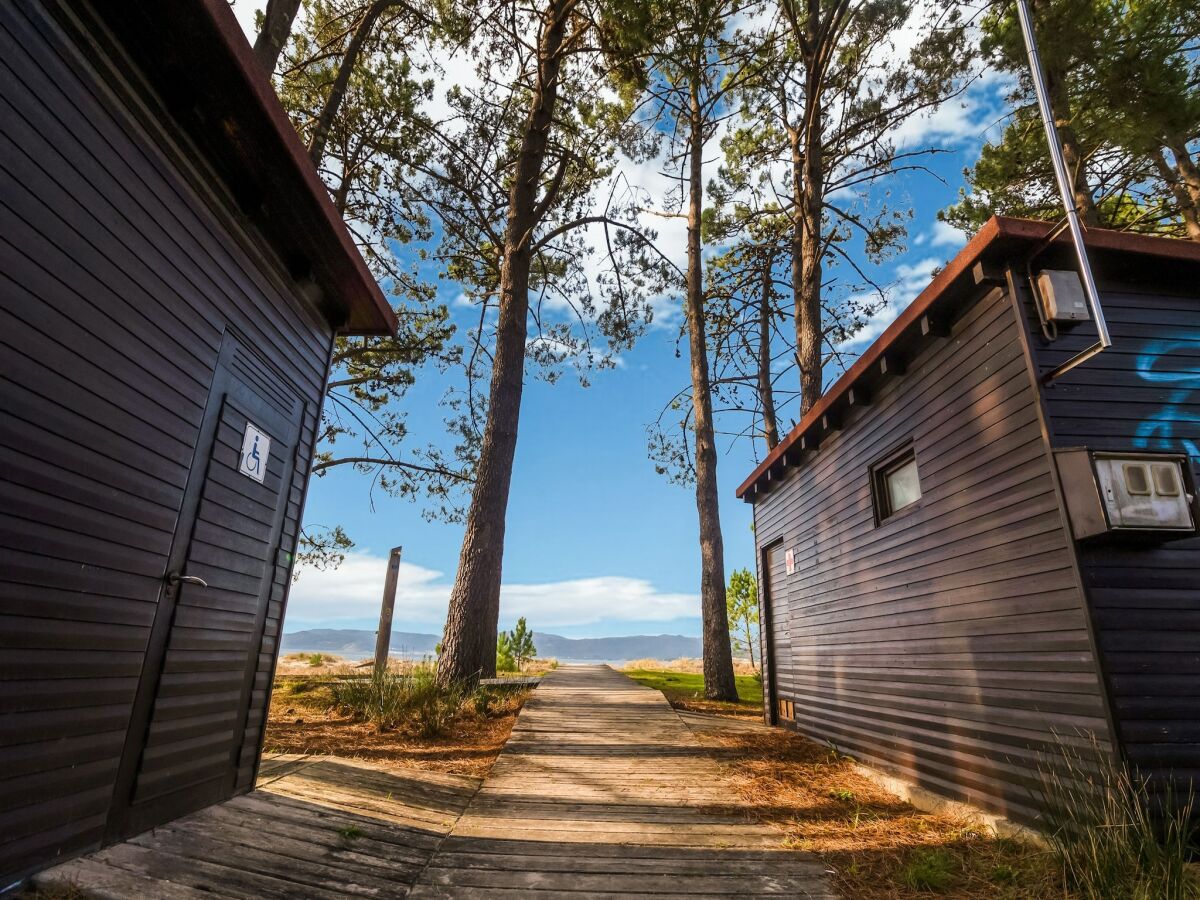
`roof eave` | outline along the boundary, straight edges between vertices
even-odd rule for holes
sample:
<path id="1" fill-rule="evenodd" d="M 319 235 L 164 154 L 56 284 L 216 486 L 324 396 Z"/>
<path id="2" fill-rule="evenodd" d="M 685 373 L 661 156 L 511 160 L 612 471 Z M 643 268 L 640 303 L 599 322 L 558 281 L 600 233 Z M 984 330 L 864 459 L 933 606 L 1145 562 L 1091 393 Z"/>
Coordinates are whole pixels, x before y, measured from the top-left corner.
<path id="1" fill-rule="evenodd" d="M 293 278 L 299 281 L 310 279 L 320 288 L 322 311 L 339 334 L 392 335 L 398 326 L 395 313 L 366 265 L 279 100 L 267 74 L 261 70 L 227 0 L 176 0 L 170 3 L 130 4 L 113 0 L 96 0 L 94 9 L 144 75 L 172 117 L 229 188 L 240 209 L 271 244 Z"/>
<path id="2" fill-rule="evenodd" d="M 764 478 L 787 463 L 787 454 L 840 402 L 854 385 L 876 366 L 905 334 L 920 327 L 921 319 L 950 296 L 978 283 L 983 278 L 976 266 L 1012 251 L 1011 246 L 1032 245 L 1043 240 L 1054 225 L 1043 221 L 994 217 L 986 222 L 967 244 L 864 352 L 854 364 L 826 391 L 788 434 L 763 460 L 737 489 L 736 496 L 744 500 L 752 490 L 756 493 Z M 1148 256 L 1188 263 L 1200 263 L 1200 243 L 1176 239 L 1096 229 L 1086 233 L 1087 247 L 1112 252 Z M 1070 239 L 1064 234 L 1056 240 L 1064 244 Z"/>

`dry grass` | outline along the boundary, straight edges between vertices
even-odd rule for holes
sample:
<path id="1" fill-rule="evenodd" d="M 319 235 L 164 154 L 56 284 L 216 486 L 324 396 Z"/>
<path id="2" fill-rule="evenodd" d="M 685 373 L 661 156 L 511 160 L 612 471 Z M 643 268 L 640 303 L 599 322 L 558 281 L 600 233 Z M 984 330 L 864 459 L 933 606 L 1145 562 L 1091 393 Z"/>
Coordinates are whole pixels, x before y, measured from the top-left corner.
<path id="1" fill-rule="evenodd" d="M 626 661 L 621 665 L 621 670 L 642 670 L 675 672 L 693 674 L 703 674 L 702 660 L 698 658 L 680 658 L 669 661 L 650 658 Z M 735 675 L 754 675 L 756 670 L 747 660 L 735 658 L 733 664 Z"/>
<path id="2" fill-rule="evenodd" d="M 286 654 L 279 659 L 276 672 L 277 677 L 300 677 L 344 675 L 349 673 L 362 674 L 371 670 L 374 662 L 373 658 L 353 659 L 329 653 L 298 653 Z M 537 658 L 526 661 L 519 672 L 499 673 L 502 677 L 506 675 L 543 675 L 559 666 L 558 660 L 554 658 Z M 426 660 L 389 657 L 388 671 L 407 674 L 416 666 L 423 664 Z"/>
<path id="3" fill-rule="evenodd" d="M 63 883 L 46 886 L 37 886 L 29 885 L 14 896 L 20 900 L 88 900 L 92 895 L 75 883 Z"/>
<path id="4" fill-rule="evenodd" d="M 341 675 L 351 673 L 360 674 L 370 671 L 373 666 L 373 658 L 353 659 L 329 653 L 289 653 L 278 660 L 276 677 L 303 677 Z M 406 659 L 390 657 L 388 667 L 389 671 L 405 674 L 421 663 L 421 660 Z"/>
<path id="5" fill-rule="evenodd" d="M 725 768 L 734 789 L 755 817 L 779 828 L 783 845 L 818 854 L 828 865 L 834 883 L 841 895 L 858 900 L 905 900 L 937 895 L 961 898 L 1001 898 L 1007 900 L 1064 897 L 1060 869 L 1049 851 L 1016 841 L 998 838 L 972 821 L 920 812 L 854 771 L 852 760 L 795 734 L 777 729 L 729 732 L 715 719 L 713 729 L 696 732 Z"/>
<path id="6" fill-rule="evenodd" d="M 278 676 L 271 701 L 264 747 L 267 752 L 312 753 L 375 761 L 385 761 L 447 773 L 482 777 L 487 774 L 506 742 L 528 692 L 512 692 L 499 699 L 486 717 L 465 711 L 455 719 L 444 733 L 436 737 L 422 737 L 403 729 L 382 731 L 374 725 L 330 709 L 330 691 L 319 677 Z"/>
<path id="7" fill-rule="evenodd" d="M 532 675 L 541 676 L 559 667 L 559 661 L 555 658 L 536 658 L 531 660 L 527 660 L 521 668 L 519 674 L 528 676 Z"/>

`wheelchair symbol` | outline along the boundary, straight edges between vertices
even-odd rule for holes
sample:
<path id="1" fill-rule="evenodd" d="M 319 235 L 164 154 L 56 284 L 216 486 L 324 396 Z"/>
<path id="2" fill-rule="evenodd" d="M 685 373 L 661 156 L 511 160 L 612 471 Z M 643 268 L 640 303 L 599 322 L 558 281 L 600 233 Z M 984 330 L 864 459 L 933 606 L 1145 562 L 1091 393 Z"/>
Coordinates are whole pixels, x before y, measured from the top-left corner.
<path id="1" fill-rule="evenodd" d="M 261 460 L 258 448 L 259 437 L 255 436 L 252 449 L 248 455 L 245 463 L 247 472 L 257 474 L 261 472 Z"/>
<path id="2" fill-rule="evenodd" d="M 265 482 L 266 462 L 269 457 L 270 438 L 264 433 L 252 424 L 247 423 L 242 446 L 239 464 L 239 472 L 261 483 Z"/>

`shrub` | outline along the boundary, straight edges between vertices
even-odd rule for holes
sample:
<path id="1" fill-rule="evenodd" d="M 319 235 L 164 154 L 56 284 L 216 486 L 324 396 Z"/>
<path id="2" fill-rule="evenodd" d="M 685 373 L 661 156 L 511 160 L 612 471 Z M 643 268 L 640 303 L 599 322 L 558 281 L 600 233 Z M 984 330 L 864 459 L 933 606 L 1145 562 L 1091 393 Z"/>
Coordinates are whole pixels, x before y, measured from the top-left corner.
<path id="1" fill-rule="evenodd" d="M 957 863 L 954 856 L 942 848 L 920 849 L 911 857 L 900 873 L 903 883 L 914 890 L 931 891 L 943 891 L 950 887 L 954 880 Z"/>
<path id="2" fill-rule="evenodd" d="M 476 689 L 473 695 L 473 703 L 476 714 L 482 718 L 487 718 L 491 713 L 496 705 L 497 697 L 491 690 L 485 687 L 481 687 Z"/>
<path id="3" fill-rule="evenodd" d="M 1200 896 L 1200 891 L 1188 867 L 1195 831 L 1193 820 L 1194 797 L 1190 788 L 1182 798 L 1170 787 L 1160 793 L 1151 791 L 1148 779 L 1137 775 L 1096 747 L 1086 760 L 1077 749 L 1060 741 L 1058 764 L 1042 769 L 1039 792 L 1051 843 L 1060 861 L 1066 882 L 1090 900 L 1118 897 L 1134 900 L 1181 900 Z"/>
<path id="4" fill-rule="evenodd" d="M 307 657 L 308 664 L 312 667 L 318 667 L 324 664 L 324 656 L 320 653 L 313 653 Z"/>
<path id="5" fill-rule="evenodd" d="M 428 737 L 443 733 L 458 715 L 465 698 L 464 690 L 457 686 L 443 686 L 438 683 L 434 667 L 427 662 L 414 666 L 407 675 L 389 671 L 377 672 L 369 678 L 348 678 L 337 681 L 331 687 L 331 707 L 349 712 L 357 718 L 374 723 L 382 731 L 407 726 L 420 735 Z"/>
<path id="6" fill-rule="evenodd" d="M 993 867 L 990 877 L 990 880 L 995 883 L 1007 883 L 1014 882 L 1017 877 L 1017 870 L 1011 866 L 1006 864 L 1000 864 Z"/>
<path id="7" fill-rule="evenodd" d="M 411 718 L 419 735 L 426 737 L 439 735 L 447 729 L 459 712 L 465 700 L 464 692 L 458 685 L 444 686 L 438 683 L 435 669 L 430 665 L 423 665 L 414 668 L 407 680 L 408 684 L 407 704 Z"/>
<path id="8" fill-rule="evenodd" d="M 496 668 L 498 672 L 516 672 L 518 668 L 511 637 L 508 632 L 501 631 L 497 637 L 497 647 Z"/>

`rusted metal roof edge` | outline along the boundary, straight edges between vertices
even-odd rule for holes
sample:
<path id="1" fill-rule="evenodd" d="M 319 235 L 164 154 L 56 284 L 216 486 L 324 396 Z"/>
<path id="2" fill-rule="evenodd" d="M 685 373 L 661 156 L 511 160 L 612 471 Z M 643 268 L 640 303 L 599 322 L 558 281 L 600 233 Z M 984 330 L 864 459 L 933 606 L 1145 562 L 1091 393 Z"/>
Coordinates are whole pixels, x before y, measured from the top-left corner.
<path id="1" fill-rule="evenodd" d="M 363 323 L 351 328 L 343 328 L 343 333 L 372 334 L 390 334 L 396 331 L 398 324 L 395 314 L 350 235 L 345 223 L 334 207 L 330 196 L 296 130 L 279 101 L 269 75 L 262 70 L 227 0 L 194 0 L 200 4 L 228 48 L 250 96 L 279 139 L 282 158 L 294 171 L 313 200 L 328 230 L 333 246 L 345 256 L 357 285 L 341 285 L 342 290 L 353 290 L 353 295 L 344 299 L 351 305 L 350 323 Z"/>
<path id="2" fill-rule="evenodd" d="M 742 498 L 801 441 L 887 352 L 903 336 L 919 326 L 919 322 L 956 284 L 960 285 L 976 264 L 1002 241 L 1032 244 L 1044 239 L 1053 226 L 1048 222 L 1004 217 L 994 217 L 985 223 L 966 245 L 836 382 L 826 390 L 805 416 L 737 488 L 736 497 Z M 1097 229 L 1086 232 L 1086 244 L 1097 249 L 1200 263 L 1200 243 L 1178 239 Z M 1068 238 L 1062 234 L 1056 242 L 1065 242 Z"/>
<path id="3" fill-rule="evenodd" d="M 83 13 L 82 19 L 98 18 L 141 72 L 147 86 L 158 94 L 166 111 L 223 180 L 241 212 L 253 222 L 295 279 L 311 278 L 323 293 L 322 311 L 342 334 L 390 334 L 398 328 L 394 311 L 364 261 L 296 131 L 278 99 L 268 74 L 261 69 L 227 0 L 175 0 L 171 3 L 131 4 L 114 0 L 65 0 Z"/>

